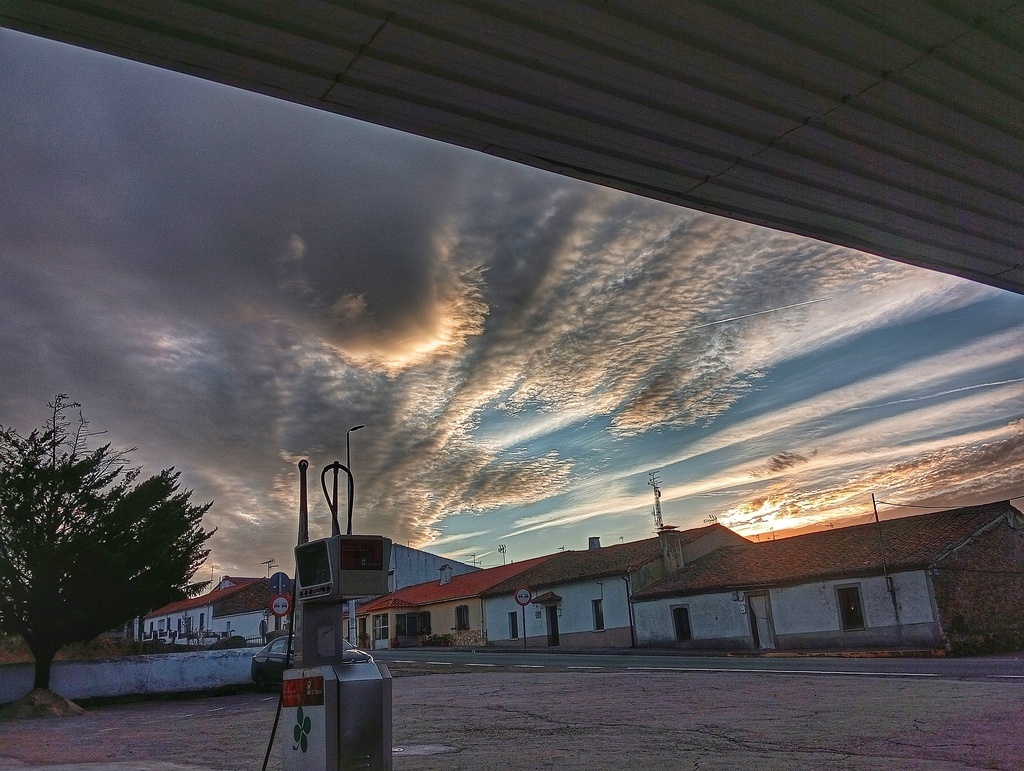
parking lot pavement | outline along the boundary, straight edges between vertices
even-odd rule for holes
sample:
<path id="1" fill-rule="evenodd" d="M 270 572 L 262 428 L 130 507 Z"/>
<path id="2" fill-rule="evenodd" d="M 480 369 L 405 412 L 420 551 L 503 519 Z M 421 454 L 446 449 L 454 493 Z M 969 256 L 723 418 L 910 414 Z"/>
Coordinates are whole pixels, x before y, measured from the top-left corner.
<path id="1" fill-rule="evenodd" d="M 1024 744 L 1018 723 L 1024 711 L 1024 684 L 1016 680 L 988 682 L 902 677 L 664 671 L 620 672 L 475 672 L 396 677 L 394 681 L 395 770 L 555 769 L 831 769 L 849 771 L 884 769 L 949 771 L 970 768 L 1019 770 Z M 53 767 L 65 771 L 259 771 L 277 706 L 275 696 L 247 693 L 230 696 L 110 705 L 76 718 L 7 721 L 0 730 L 0 770 Z M 281 771 L 280 748 L 275 746 L 268 769 Z"/>

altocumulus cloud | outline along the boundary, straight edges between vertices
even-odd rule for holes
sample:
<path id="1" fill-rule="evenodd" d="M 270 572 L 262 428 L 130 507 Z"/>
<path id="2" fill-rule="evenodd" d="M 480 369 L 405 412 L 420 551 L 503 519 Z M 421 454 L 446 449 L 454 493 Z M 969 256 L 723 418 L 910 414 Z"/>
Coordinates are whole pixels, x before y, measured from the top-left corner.
<path id="1" fill-rule="evenodd" d="M 25 427 L 41 422 L 47 397 L 67 390 L 114 444 L 140 447 L 136 457 L 148 467 L 179 466 L 200 500 L 216 500 L 207 524 L 218 527 L 213 568 L 246 574 L 271 555 L 283 560 L 295 537 L 297 459 L 308 457 L 316 469 L 344 456 L 346 428 L 367 424 L 352 437 L 357 483 L 356 527 L 417 545 L 460 544 L 563 527 L 649 508 L 644 470 L 665 467 L 666 503 L 703 495 L 737 528 L 809 523 L 828 509 L 853 516 L 849 501 L 877 485 L 919 496 L 1020 485 L 1020 381 L 1020 323 L 979 330 L 975 338 L 857 371 L 845 355 L 897 325 L 909 327 L 933 316 L 967 313 L 999 293 L 846 250 L 670 207 L 166 72 L 0 31 L 0 138 L 5 144 L 0 195 L 2 423 Z M 937 411 L 971 404 L 988 417 L 936 431 Z M 315 475 L 311 483 L 315 529 L 327 523 Z M 471 518 L 464 532 L 446 532 L 449 521 Z M 877 402 L 912 405 L 898 416 Z M 522 551 L 550 550 L 541 537 Z M 745 318 L 750 312 L 787 306 L 777 313 Z M 649 529 L 638 516 L 631 538 Z M 829 355 L 842 365 L 814 366 Z"/>

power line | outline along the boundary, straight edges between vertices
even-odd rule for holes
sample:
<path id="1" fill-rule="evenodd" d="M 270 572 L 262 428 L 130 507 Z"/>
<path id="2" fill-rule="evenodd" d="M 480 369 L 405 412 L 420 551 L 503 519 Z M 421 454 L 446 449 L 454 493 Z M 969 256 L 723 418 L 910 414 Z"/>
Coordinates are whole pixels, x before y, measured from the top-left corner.
<path id="1" fill-rule="evenodd" d="M 948 504 L 937 506 L 930 506 L 902 503 L 887 502 L 879 500 L 875 503 L 896 507 L 920 509 L 935 510 L 943 510 L 959 508 L 965 508 L 975 504 Z M 1008 501 L 1024 499 L 1024 494 L 1006 499 Z"/>

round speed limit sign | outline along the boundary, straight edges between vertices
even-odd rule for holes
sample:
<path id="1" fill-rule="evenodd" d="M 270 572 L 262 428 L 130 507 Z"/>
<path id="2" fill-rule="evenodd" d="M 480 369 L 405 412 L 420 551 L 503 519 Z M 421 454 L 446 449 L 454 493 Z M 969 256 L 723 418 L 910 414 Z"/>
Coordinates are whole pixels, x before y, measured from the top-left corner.
<path id="1" fill-rule="evenodd" d="M 291 598 L 286 594 L 281 593 L 273 596 L 270 602 L 269 608 L 272 614 L 279 618 L 289 615 L 291 607 Z"/>
<path id="2" fill-rule="evenodd" d="M 529 605 L 532 599 L 532 594 L 529 588 L 523 587 L 516 590 L 515 595 L 515 601 L 524 608 Z"/>

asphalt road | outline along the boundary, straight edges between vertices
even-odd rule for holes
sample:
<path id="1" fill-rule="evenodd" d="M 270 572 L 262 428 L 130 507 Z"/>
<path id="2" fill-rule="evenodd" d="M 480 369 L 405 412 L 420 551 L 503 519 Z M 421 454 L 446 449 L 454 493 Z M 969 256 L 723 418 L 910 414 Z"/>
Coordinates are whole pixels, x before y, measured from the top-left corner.
<path id="1" fill-rule="evenodd" d="M 488 668 L 499 667 L 563 671 L 631 671 L 658 670 L 696 672 L 726 672 L 836 674 L 917 677 L 955 679 L 1000 679 L 1024 681 L 1024 653 L 971 658 L 918 657 L 896 657 L 873 654 L 821 655 L 731 655 L 709 656 L 630 652 L 597 653 L 514 651 L 435 649 L 412 648 L 373 651 L 374 658 L 385 663 L 431 664 L 440 667 L 454 666 Z"/>
<path id="2" fill-rule="evenodd" d="M 396 650 L 379 655 L 394 671 L 394 766 L 397 771 L 437 771 L 535 769 L 759 769 L 862 771 L 882 769 L 945 771 L 982 768 L 1019 771 L 1024 757 L 1024 679 L 1019 658 L 1005 657 L 965 660 L 751 658 L 656 657 L 584 656 L 537 654 L 519 655 Z M 66 771 L 180 771 L 187 768 L 221 771 L 259 771 L 273 724 L 276 698 L 268 694 L 244 693 L 229 696 L 124 703 L 95 707 L 84 717 L 11 721 L 0 727 L 0 771 L 48 768 Z M 272 753 L 268 771 L 281 771 L 279 746 Z M 276 741 L 287 741 L 285 726 Z"/>

